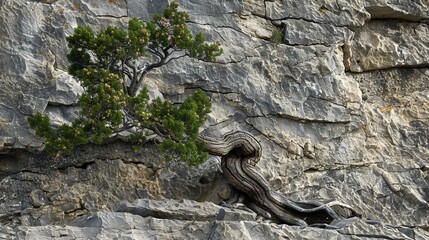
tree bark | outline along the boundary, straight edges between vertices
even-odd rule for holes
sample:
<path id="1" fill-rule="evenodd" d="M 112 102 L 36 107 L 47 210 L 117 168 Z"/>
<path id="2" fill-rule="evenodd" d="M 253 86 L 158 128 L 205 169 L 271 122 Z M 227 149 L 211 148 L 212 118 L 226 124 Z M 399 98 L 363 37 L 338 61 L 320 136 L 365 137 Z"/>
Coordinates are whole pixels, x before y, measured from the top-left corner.
<path id="1" fill-rule="evenodd" d="M 207 151 L 211 154 L 222 157 L 221 166 L 225 177 L 234 188 L 245 195 L 248 200 L 253 204 L 269 213 L 272 218 L 280 222 L 293 225 L 306 226 L 311 225 L 328 226 L 335 220 L 344 220 L 345 218 L 332 209 L 333 206 L 349 210 L 355 216 L 355 212 L 348 205 L 335 201 L 324 203 L 317 201 L 295 201 L 280 193 L 272 189 L 268 181 L 266 181 L 262 175 L 255 171 L 255 166 L 259 161 L 262 154 L 262 147 L 258 140 L 251 134 L 244 132 L 233 132 L 225 134 L 222 138 L 213 138 L 200 135 L 199 139 L 205 142 Z"/>

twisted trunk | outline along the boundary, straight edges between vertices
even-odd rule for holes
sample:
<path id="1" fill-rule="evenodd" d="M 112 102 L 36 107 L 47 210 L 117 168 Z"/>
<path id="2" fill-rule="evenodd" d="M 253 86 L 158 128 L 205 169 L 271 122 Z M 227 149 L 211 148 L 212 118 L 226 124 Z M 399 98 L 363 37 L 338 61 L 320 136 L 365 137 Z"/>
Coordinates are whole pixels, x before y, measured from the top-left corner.
<path id="1" fill-rule="evenodd" d="M 303 226 L 312 225 L 328 225 L 334 220 L 343 220 L 344 218 L 335 212 L 332 208 L 334 206 L 339 206 L 350 210 L 354 213 L 349 206 L 336 201 L 331 202 L 326 204 L 318 201 L 295 201 L 271 189 L 270 184 L 255 170 L 255 166 L 258 162 L 262 153 L 262 149 L 260 143 L 253 135 L 243 132 L 234 132 L 225 134 L 221 139 L 204 136 L 199 136 L 199 140 L 206 142 L 206 149 L 210 154 L 223 157 L 221 165 L 224 175 L 232 186 L 242 193 L 258 207 L 266 211 L 275 218 L 284 223 Z"/>

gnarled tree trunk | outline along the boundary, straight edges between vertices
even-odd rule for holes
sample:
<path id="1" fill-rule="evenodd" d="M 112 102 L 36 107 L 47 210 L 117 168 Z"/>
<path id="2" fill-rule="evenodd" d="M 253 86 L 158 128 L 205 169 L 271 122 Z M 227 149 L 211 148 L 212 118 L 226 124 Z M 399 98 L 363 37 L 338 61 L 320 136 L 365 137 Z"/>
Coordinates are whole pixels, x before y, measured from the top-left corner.
<path id="1" fill-rule="evenodd" d="M 210 154 L 223 157 L 221 165 L 224 175 L 232 186 L 242 193 L 255 204 L 257 209 L 267 211 L 265 215 L 284 223 L 303 226 L 312 225 L 329 225 L 334 220 L 342 220 L 345 219 L 331 208 L 334 206 L 339 206 L 343 208 L 348 209 L 354 214 L 353 210 L 348 206 L 339 202 L 335 201 L 326 204 L 318 201 L 295 201 L 273 190 L 268 182 L 264 179 L 262 175 L 255 171 L 255 166 L 258 162 L 262 154 L 262 149 L 258 140 L 251 134 L 244 132 L 234 132 L 225 134 L 222 138 L 213 138 L 202 135 L 198 138 L 206 143 L 206 149 Z"/>

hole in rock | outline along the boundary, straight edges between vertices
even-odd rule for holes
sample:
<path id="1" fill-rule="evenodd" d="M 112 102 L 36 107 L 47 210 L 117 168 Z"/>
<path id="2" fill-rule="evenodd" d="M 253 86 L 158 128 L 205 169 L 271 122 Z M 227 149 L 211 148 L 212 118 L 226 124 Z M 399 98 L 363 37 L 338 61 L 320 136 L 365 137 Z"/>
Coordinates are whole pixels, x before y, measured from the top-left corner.
<path id="1" fill-rule="evenodd" d="M 202 176 L 199 180 L 199 183 L 203 185 L 205 185 L 209 184 L 210 181 L 209 180 L 206 176 Z"/>

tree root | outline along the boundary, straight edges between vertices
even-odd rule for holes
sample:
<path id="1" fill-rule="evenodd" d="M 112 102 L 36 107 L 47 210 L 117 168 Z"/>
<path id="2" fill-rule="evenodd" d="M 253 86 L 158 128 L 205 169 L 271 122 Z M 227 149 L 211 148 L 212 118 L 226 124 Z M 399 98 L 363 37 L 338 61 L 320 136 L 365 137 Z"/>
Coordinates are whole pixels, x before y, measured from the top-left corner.
<path id="1" fill-rule="evenodd" d="M 265 180 L 262 175 L 255 171 L 255 166 L 258 162 L 262 154 L 262 148 L 258 140 L 251 134 L 244 132 L 233 132 L 225 134 L 222 138 L 213 138 L 200 135 L 198 139 L 206 143 L 206 149 L 210 154 L 222 157 L 221 167 L 226 178 L 233 187 L 245 195 L 250 201 L 249 208 L 257 210 L 257 213 L 263 213 L 264 217 L 274 219 L 282 223 L 301 226 L 318 226 L 329 227 L 334 220 L 337 222 L 347 218 L 334 211 L 332 207 L 340 207 L 349 210 L 353 216 L 357 216 L 356 212 L 348 205 L 335 201 L 325 203 L 317 201 L 295 201 L 272 189 L 268 181 Z"/>

